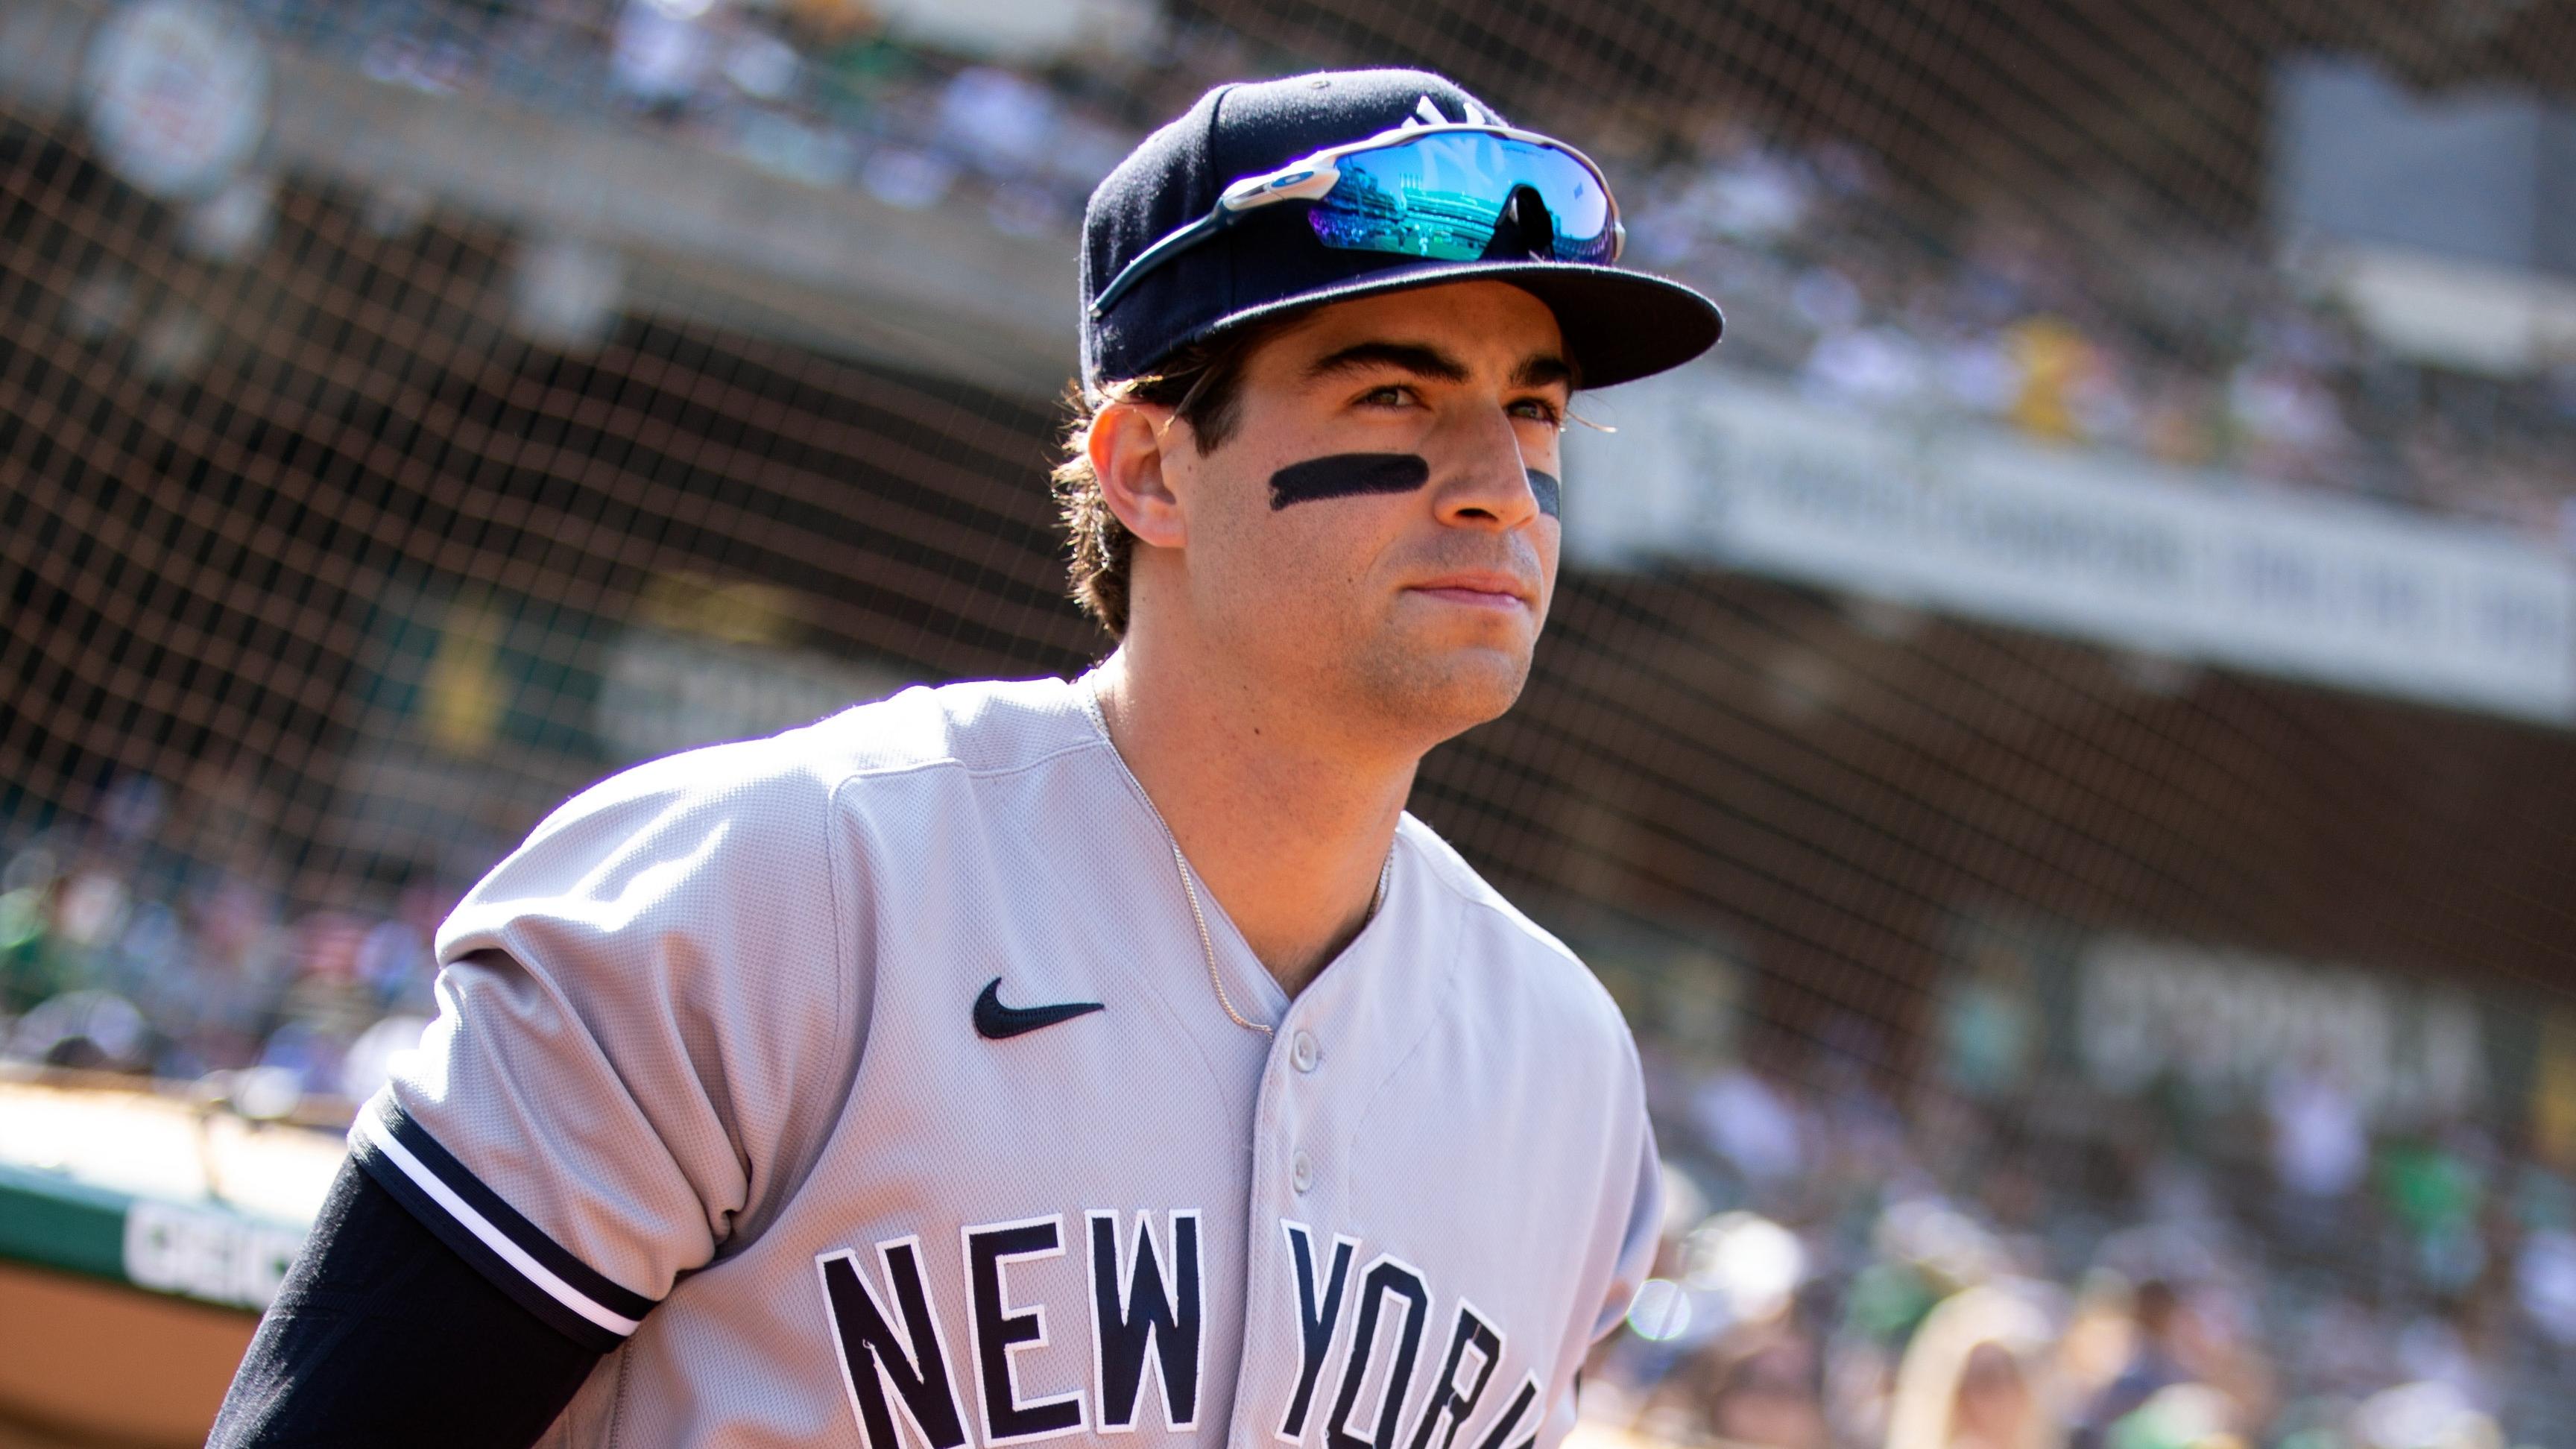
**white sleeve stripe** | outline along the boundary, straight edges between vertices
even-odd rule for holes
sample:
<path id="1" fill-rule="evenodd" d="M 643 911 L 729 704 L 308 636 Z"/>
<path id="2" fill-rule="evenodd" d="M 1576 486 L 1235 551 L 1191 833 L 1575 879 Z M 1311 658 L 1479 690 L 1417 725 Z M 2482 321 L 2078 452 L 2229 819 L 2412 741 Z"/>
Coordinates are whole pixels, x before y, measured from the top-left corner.
<path id="1" fill-rule="evenodd" d="M 620 1315 L 580 1292 L 536 1260 L 477 1211 L 398 1142 L 375 1113 L 361 1114 L 358 1127 L 371 1145 L 461 1225 L 532 1284 L 587 1321 L 621 1337 L 632 1335 L 641 1325 L 638 1320 Z"/>

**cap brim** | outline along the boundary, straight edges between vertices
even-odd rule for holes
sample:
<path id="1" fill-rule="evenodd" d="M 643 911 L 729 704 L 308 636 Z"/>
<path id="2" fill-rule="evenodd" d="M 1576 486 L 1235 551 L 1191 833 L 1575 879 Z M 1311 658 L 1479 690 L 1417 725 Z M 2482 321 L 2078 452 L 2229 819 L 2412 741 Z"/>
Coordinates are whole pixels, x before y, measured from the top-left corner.
<path id="1" fill-rule="evenodd" d="M 1720 339 L 1724 318 L 1714 301 L 1685 284 L 1654 275 L 1612 267 L 1558 262 L 1471 261 L 1395 267 L 1368 272 L 1230 313 L 1196 330 L 1185 342 L 1195 342 L 1229 329 L 1288 312 L 1371 296 L 1468 281 L 1500 281 L 1519 287 L 1545 302 L 1555 314 L 1582 388 L 1606 387 L 1663 372 L 1700 356 Z"/>

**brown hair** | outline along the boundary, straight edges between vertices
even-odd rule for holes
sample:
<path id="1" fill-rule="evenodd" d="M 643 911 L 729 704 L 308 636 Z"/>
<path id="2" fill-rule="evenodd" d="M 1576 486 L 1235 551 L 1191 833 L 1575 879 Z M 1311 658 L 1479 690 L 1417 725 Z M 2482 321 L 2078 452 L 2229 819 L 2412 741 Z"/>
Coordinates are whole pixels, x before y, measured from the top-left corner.
<path id="1" fill-rule="evenodd" d="M 1199 455 L 1209 455 L 1225 442 L 1239 422 L 1242 380 L 1248 358 L 1263 342 L 1287 325 L 1289 317 L 1263 320 L 1181 348 L 1150 374 L 1107 384 L 1096 403 L 1075 392 L 1070 401 L 1074 414 L 1063 439 L 1064 455 L 1051 472 L 1053 488 L 1069 538 L 1069 576 L 1071 597 L 1115 638 L 1123 638 L 1129 622 L 1129 574 L 1135 539 L 1108 506 L 1087 451 L 1090 434 L 1103 412 L 1114 402 L 1133 401 L 1168 408 L 1191 429 Z"/>

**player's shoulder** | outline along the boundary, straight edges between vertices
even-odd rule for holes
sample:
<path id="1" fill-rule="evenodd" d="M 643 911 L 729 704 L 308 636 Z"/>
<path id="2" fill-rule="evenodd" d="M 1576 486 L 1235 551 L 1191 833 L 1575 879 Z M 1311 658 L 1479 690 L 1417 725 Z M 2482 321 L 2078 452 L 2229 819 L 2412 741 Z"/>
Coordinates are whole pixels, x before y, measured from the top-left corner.
<path id="1" fill-rule="evenodd" d="M 1457 902 L 1463 968 L 1474 975 L 1470 995 L 1498 1006 L 1508 1003 L 1549 1023 L 1568 1040 L 1578 1032 L 1621 1058 L 1633 1058 L 1634 1047 L 1625 1019 L 1613 998 L 1574 951 L 1502 895 L 1429 826 L 1407 812 L 1400 820 L 1397 838 L 1433 889 Z"/>
<path id="2" fill-rule="evenodd" d="M 814 723 L 761 738 L 711 745 L 639 764 L 593 789 L 605 795 L 660 792 L 680 785 L 695 790 L 730 790 L 770 783 L 836 786 L 855 776 L 898 774 L 928 768 L 953 768 L 972 774 L 1007 773 L 1068 751 L 1098 745 L 1072 685 L 1052 677 L 1013 681 L 968 681 L 937 686 L 917 685 L 878 701 L 853 706 Z"/>
<path id="3" fill-rule="evenodd" d="M 777 735 L 698 748 L 631 766 L 585 789 L 556 809 L 473 889 L 457 913 L 463 923 L 502 919 L 526 901 L 576 895 L 614 894 L 638 911 L 651 901 L 710 895 L 755 912 L 770 898 L 800 898 L 831 887 L 834 827 L 851 783 L 940 769 L 975 773 L 1013 769 L 1099 741 L 1070 686 L 1059 680 L 919 687 Z"/>
<path id="4" fill-rule="evenodd" d="M 1071 685 L 1059 678 L 918 686 L 775 735 L 705 746 L 633 765 L 572 797 L 532 833 L 531 841 L 610 823 L 637 824 L 682 813 L 721 813 L 747 835 L 762 835 L 764 822 L 791 831 L 820 819 L 831 798 L 857 781 L 942 769 L 971 775 L 1008 773 L 1101 743 Z"/>
<path id="5" fill-rule="evenodd" d="M 1106 743 L 1091 722 L 1076 686 L 1057 677 L 1012 681 L 974 681 L 910 688 L 881 701 L 852 708 L 776 739 L 839 778 L 898 775 L 928 770 L 983 776 L 1016 773 L 1071 753 L 1097 750 Z"/>

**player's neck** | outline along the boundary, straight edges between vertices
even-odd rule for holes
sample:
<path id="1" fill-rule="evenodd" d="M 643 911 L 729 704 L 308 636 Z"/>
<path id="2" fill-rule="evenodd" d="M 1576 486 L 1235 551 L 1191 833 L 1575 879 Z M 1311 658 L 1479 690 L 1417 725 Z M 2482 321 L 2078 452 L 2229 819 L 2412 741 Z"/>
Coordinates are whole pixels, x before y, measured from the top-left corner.
<path id="1" fill-rule="evenodd" d="M 1268 970 L 1292 996 L 1332 960 L 1365 923 L 1419 757 L 1399 750 L 1367 751 L 1318 734 L 1272 691 L 1235 689 L 1124 648 L 1099 670 L 1099 698 L 1113 742 L 1166 821 L 1194 868 Z"/>

